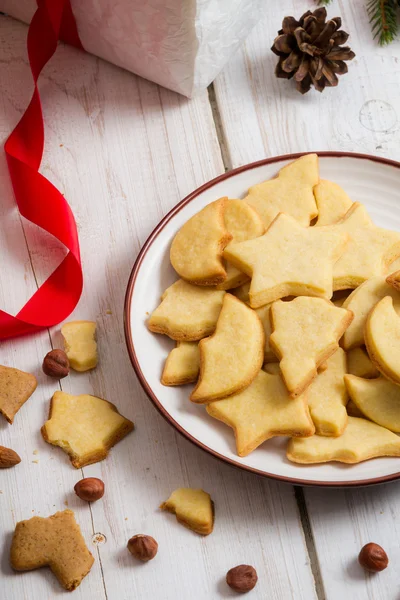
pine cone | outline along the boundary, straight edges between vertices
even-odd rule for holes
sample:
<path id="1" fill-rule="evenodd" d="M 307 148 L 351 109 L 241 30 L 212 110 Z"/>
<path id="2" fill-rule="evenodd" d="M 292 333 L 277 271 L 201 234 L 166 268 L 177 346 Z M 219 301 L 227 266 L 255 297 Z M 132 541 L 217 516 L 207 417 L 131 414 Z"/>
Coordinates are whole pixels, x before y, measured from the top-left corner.
<path id="1" fill-rule="evenodd" d="M 293 17 L 284 17 L 281 31 L 280 29 L 271 49 L 279 58 L 275 73 L 278 78 L 295 79 L 297 90 L 303 94 L 309 91 L 312 84 L 317 91 L 322 92 L 326 86 L 332 87 L 338 85 L 338 74 L 345 74 L 348 70 L 347 65 L 344 61 L 353 59 L 355 55 L 348 46 L 342 46 L 347 40 L 350 35 L 341 29 L 341 18 L 337 17 L 327 21 L 327 11 L 323 6 L 313 12 L 307 10 L 298 21 Z"/>

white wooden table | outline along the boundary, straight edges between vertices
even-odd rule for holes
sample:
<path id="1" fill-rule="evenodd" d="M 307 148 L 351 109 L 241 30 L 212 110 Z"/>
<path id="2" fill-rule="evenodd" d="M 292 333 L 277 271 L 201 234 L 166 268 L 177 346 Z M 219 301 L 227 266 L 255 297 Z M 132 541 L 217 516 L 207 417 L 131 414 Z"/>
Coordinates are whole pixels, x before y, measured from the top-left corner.
<path id="1" fill-rule="evenodd" d="M 124 294 L 131 267 L 142 243 L 163 215 L 190 191 L 227 169 L 272 155 L 311 150 L 345 150 L 375 154 L 400 160 L 400 43 L 381 49 L 372 41 L 363 0 L 335 0 L 329 13 L 341 15 L 357 56 L 337 89 L 300 96 L 288 82 L 273 78 L 274 55 L 268 50 L 285 13 L 299 15 L 312 5 L 311 0 L 268 0 L 265 17 L 209 90 L 190 101 L 89 55 L 62 45 L 40 79 L 46 126 L 46 141 L 42 172 L 67 196 L 78 222 L 86 286 L 74 318 L 96 319 L 99 330 L 100 366 L 91 373 L 72 375 L 61 382 L 65 392 L 92 393 L 116 403 L 123 414 L 134 421 L 137 430 L 116 447 L 106 461 L 76 472 L 63 452 L 44 443 L 39 430 L 47 417 L 50 399 L 59 384 L 41 374 L 41 360 L 52 347 L 60 347 L 59 329 L 0 345 L 0 363 L 36 373 L 40 386 L 11 426 L 0 421 L 0 444 L 14 448 L 23 458 L 18 468 L 0 472 L 0 600 L 49 600 L 66 595 L 47 569 L 16 575 L 9 566 L 9 545 L 16 522 L 37 515 L 47 516 L 68 506 L 73 509 L 96 560 L 92 571 L 74 594 L 74 599 L 103 599 L 202 600 L 235 596 L 223 582 L 228 568 L 244 562 L 256 566 L 260 581 L 249 597 L 274 600 L 351 599 L 395 600 L 399 599 L 400 539 L 400 482 L 361 490 L 301 489 L 245 474 L 211 458 L 178 435 L 157 413 L 138 384 L 125 347 L 122 318 Z M 4 154 L 0 152 L 0 307 L 16 312 L 59 262 L 64 251 L 56 242 L 19 217 L 14 202 Z M 0 15 L 0 138 L 4 141 L 28 104 L 32 88 L 26 53 L 26 26 Z M 214 534 L 203 539 L 180 527 L 173 516 L 161 512 L 157 507 L 178 486 L 202 487 L 211 493 L 217 508 Z M 366 575 L 355 561 L 361 546 L 371 540 L 383 545 L 390 557 L 390 568 L 377 576 Z M 135 532 L 152 534 L 159 542 L 159 556 L 147 565 L 137 565 L 126 549 L 126 542 Z M 74 496 L 73 485 L 83 476 L 98 476 L 107 483 L 104 500 L 89 506 Z M 104 534 L 105 542 L 96 546 L 91 542 L 97 532 Z"/>

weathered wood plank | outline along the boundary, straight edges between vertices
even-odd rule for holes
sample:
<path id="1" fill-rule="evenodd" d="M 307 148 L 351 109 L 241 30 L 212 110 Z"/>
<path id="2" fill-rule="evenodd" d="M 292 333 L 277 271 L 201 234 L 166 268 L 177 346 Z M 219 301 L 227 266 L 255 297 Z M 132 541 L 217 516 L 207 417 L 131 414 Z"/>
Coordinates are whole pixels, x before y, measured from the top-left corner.
<path id="1" fill-rule="evenodd" d="M 74 394 L 90 392 L 114 402 L 123 414 L 135 421 L 136 431 L 117 446 L 105 462 L 84 469 L 85 475 L 101 476 L 107 486 L 104 499 L 89 508 L 72 495 L 72 487 L 81 475 L 73 470 L 63 452 L 45 445 L 38 431 L 46 416 L 51 383 L 32 426 L 44 464 L 52 458 L 55 472 L 66 472 L 65 490 L 71 507 L 81 513 L 87 524 L 92 510 L 94 532 L 105 534 L 107 542 L 99 547 L 108 600 L 122 600 L 134 597 L 161 599 L 226 597 L 229 593 L 223 579 L 228 568 L 244 561 L 257 566 L 261 583 L 253 597 L 264 598 L 266 584 L 275 598 L 315 598 L 314 585 L 292 487 L 265 481 L 230 468 L 209 457 L 180 437 L 155 411 L 141 389 L 132 370 L 125 347 L 122 316 L 124 295 L 130 269 L 141 244 L 162 216 L 187 193 L 224 170 L 206 91 L 191 102 L 94 58 L 61 46 L 41 79 L 47 138 L 42 171 L 63 191 L 70 202 L 78 222 L 85 275 L 85 290 L 73 318 L 97 319 L 99 330 L 100 367 L 88 374 L 73 374 L 62 382 L 63 389 Z M 157 508 L 174 488 L 184 485 L 200 486 L 209 491 L 215 500 L 217 513 L 215 532 L 205 540 L 180 527 L 173 516 L 161 513 Z M 26 27 L 3 18 L 2 25 L 7 31 L 8 49 L 2 58 L 7 74 L 3 96 L 17 99 L 30 80 L 23 50 Z M 48 252 L 52 244 L 26 223 L 25 229 L 36 277 L 40 283 L 59 259 L 60 249 Z M 160 543 L 159 556 L 146 566 L 136 566 L 124 546 L 131 535 L 142 532 L 152 534 Z M 53 502 L 53 488 L 48 474 L 39 468 L 34 472 L 40 487 L 25 502 L 44 513 L 47 500 Z M 16 472 L 4 475 L 8 499 L 23 484 Z M 37 370 L 46 348 L 28 350 L 32 367 Z M 26 574 L 17 578 L 31 587 L 44 578 L 39 574 Z M 15 579 L 7 572 L 2 582 L 10 599 Z M 16 348 L 25 347 L 26 340 L 3 345 L 18 360 Z M 1 516 L 3 529 L 13 530 L 9 509 Z M 14 123 L 25 104 L 22 100 L 8 117 Z M 60 335 L 57 328 L 50 333 L 53 345 L 60 348 Z M 98 571 L 88 577 L 84 585 L 93 580 L 100 590 L 101 579 Z M 31 416 L 38 408 L 33 399 L 25 411 Z M 29 295 L 23 286 L 18 295 Z M 20 439 L 21 431 L 15 428 L 15 437 Z M 6 121 L 2 131 L 12 126 Z"/>
<path id="2" fill-rule="evenodd" d="M 342 16 L 344 29 L 352 34 L 349 40 L 358 57 L 349 64 L 349 73 L 341 78 L 338 88 L 328 89 L 322 94 L 312 91 L 302 97 L 287 80 L 277 80 L 274 75 L 275 56 L 269 50 L 284 15 L 300 16 L 311 4 L 303 0 L 283 0 L 266 6 L 264 19 L 257 27 L 214 84 L 217 102 L 230 161 L 233 167 L 270 156 L 302 151 L 329 150 L 342 150 L 374 154 L 400 160 L 400 42 L 380 49 L 372 39 L 364 0 L 334 2 L 328 8 L 329 14 Z M 304 489 L 312 536 L 310 543 L 315 544 L 326 597 L 330 600 L 339 598 L 370 599 L 396 599 L 398 587 L 395 569 L 389 569 L 377 577 L 365 575 L 356 560 L 361 546 L 370 541 L 380 543 L 388 552 L 394 565 L 398 551 L 398 513 L 400 505 L 396 498 L 399 487 L 398 483 L 371 489 L 347 491 Z"/>

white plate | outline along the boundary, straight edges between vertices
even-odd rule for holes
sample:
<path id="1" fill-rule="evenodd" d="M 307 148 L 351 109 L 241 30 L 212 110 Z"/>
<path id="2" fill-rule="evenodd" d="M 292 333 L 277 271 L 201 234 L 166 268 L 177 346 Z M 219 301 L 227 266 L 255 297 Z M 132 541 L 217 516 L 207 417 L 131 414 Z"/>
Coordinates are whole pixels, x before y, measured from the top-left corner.
<path id="1" fill-rule="evenodd" d="M 210 202 L 222 196 L 243 198 L 250 186 L 275 176 L 279 169 L 300 155 L 292 155 L 270 159 L 234 170 L 204 185 L 182 201 L 163 219 L 147 240 L 134 265 L 128 286 L 125 305 L 125 329 L 127 345 L 134 368 L 145 391 L 166 419 L 191 441 L 212 454 L 229 463 L 256 473 L 297 484 L 335 486 L 366 485 L 400 478 L 400 458 L 380 458 L 353 465 L 334 463 L 319 465 L 297 465 L 289 462 L 285 455 L 286 438 L 275 438 L 264 443 L 247 457 L 237 457 L 232 429 L 209 416 L 204 407 L 193 404 L 188 399 L 192 386 L 168 387 L 161 385 L 160 378 L 167 353 L 174 347 L 174 342 L 165 336 L 153 334 L 146 327 L 147 316 L 159 303 L 162 292 L 178 278 L 169 262 L 169 248 L 174 235 L 187 220 Z M 354 201 L 360 201 L 365 205 L 375 223 L 380 226 L 400 231 L 400 163 L 363 155 L 339 153 L 319 153 L 321 178 L 332 180 L 342 186 Z"/>

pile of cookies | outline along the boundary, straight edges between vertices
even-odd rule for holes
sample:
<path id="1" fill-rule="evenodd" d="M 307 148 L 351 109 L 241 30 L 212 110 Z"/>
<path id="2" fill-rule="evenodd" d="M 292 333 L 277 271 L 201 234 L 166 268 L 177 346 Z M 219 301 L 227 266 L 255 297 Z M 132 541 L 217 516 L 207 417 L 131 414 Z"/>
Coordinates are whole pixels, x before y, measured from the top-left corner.
<path id="1" fill-rule="evenodd" d="M 339 185 L 319 178 L 318 156 L 310 153 L 285 166 L 274 179 L 252 186 L 244 200 L 221 198 L 208 205 L 186 222 L 176 235 L 169 250 L 171 263 L 180 278 L 163 293 L 160 304 L 147 320 L 150 331 L 169 336 L 176 344 L 167 357 L 161 379 L 164 385 L 196 384 L 190 395 L 190 401 L 206 406 L 207 414 L 225 423 L 234 430 L 238 455 L 244 457 L 273 436 L 288 436 L 287 459 L 299 463 L 319 463 L 331 461 L 354 463 L 380 456 L 400 456 L 400 376 L 400 269 L 400 233 L 376 227 L 363 205 L 352 201 Z"/>

